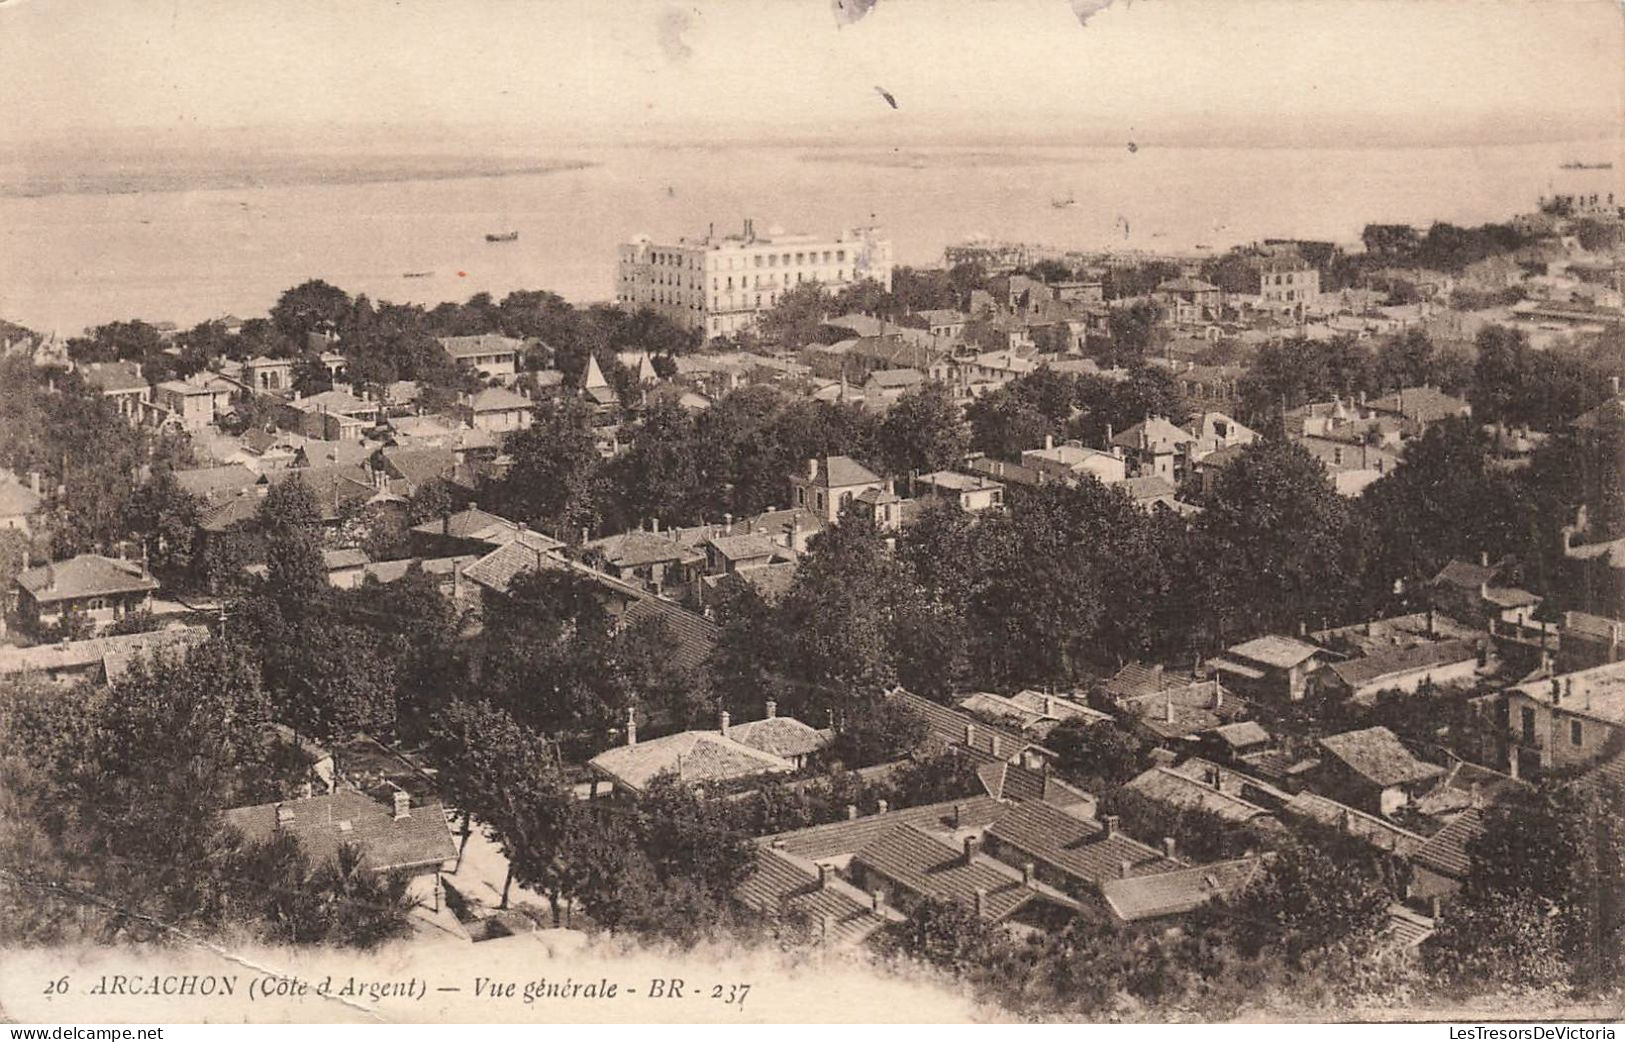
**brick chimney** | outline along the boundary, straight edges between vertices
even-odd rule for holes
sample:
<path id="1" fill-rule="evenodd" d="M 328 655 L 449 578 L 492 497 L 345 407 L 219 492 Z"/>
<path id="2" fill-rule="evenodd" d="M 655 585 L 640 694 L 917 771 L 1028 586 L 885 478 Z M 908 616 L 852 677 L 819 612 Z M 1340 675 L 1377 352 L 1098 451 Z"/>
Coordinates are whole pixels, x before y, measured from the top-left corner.
<path id="1" fill-rule="evenodd" d="M 403 790 L 396 790 L 393 794 L 394 820 L 399 821 L 410 817 L 410 794 Z"/>
<path id="2" fill-rule="evenodd" d="M 637 734 L 634 710 L 629 708 L 627 713 L 626 732 L 626 742 L 627 746 L 635 746 L 637 743 Z"/>
<path id="3" fill-rule="evenodd" d="M 724 737 L 728 737 L 730 728 L 730 715 L 725 709 L 719 713 L 719 728 L 720 734 Z"/>
<path id="4" fill-rule="evenodd" d="M 822 863 L 818 863 L 816 867 L 818 876 L 818 881 L 817 885 L 820 890 L 827 889 L 829 885 L 830 869 L 829 865 Z"/>
<path id="5" fill-rule="evenodd" d="M 884 814 L 888 812 L 889 808 L 889 802 L 884 799 L 877 800 L 877 814 Z"/>
<path id="6" fill-rule="evenodd" d="M 1103 829 L 1103 836 L 1107 838 L 1115 836 L 1119 830 L 1120 819 L 1118 815 L 1108 815 L 1102 819 Z"/>
<path id="7" fill-rule="evenodd" d="M 964 808 L 964 804 L 955 804 L 952 811 L 952 822 L 953 828 L 957 830 L 962 827 L 963 816 Z"/>
<path id="8" fill-rule="evenodd" d="M 1119 878 L 1125 879 L 1129 878 L 1132 872 L 1134 863 L 1128 859 L 1122 859 L 1119 865 Z"/>
<path id="9" fill-rule="evenodd" d="M 870 897 L 870 908 L 871 912 L 879 914 L 884 904 L 884 894 L 878 889 L 871 892 Z"/>
<path id="10" fill-rule="evenodd" d="M 275 808 L 275 829 L 281 830 L 294 820 L 295 815 L 293 809 L 279 802 Z"/>
<path id="11" fill-rule="evenodd" d="M 975 732 L 975 726 L 971 723 L 965 723 L 964 744 L 968 747 L 973 745 Z"/>
<path id="12" fill-rule="evenodd" d="M 976 914 L 979 918 L 984 917 L 986 908 L 987 892 L 986 888 L 977 887 L 974 892 L 973 903 L 973 907 Z"/>
<path id="13" fill-rule="evenodd" d="M 1035 878 L 1035 864 L 1031 861 L 1027 861 L 1022 864 L 1021 868 L 1023 884 L 1029 886 L 1033 885 Z"/>
<path id="14" fill-rule="evenodd" d="M 1162 839 L 1163 856 L 1172 861 L 1176 856 L 1176 838 L 1169 836 Z"/>
<path id="15" fill-rule="evenodd" d="M 775 700 L 767 700 L 765 704 L 765 719 L 774 719 L 776 716 L 777 704 Z"/>
<path id="16" fill-rule="evenodd" d="M 856 820 L 859 815 L 858 812 L 858 807 L 854 804 L 846 804 L 846 814 L 847 820 Z"/>

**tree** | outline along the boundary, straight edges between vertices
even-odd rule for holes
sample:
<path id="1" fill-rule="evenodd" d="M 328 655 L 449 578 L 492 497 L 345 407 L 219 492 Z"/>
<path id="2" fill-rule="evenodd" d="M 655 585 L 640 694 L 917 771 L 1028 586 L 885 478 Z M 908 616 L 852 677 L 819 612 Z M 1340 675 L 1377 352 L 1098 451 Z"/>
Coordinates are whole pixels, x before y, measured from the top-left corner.
<path id="1" fill-rule="evenodd" d="M 257 518 L 265 540 L 267 579 L 271 593 L 286 604 L 299 604 L 319 600 L 330 587 L 321 554 L 321 512 L 314 493 L 299 474 L 272 484 L 259 508 Z"/>
<path id="2" fill-rule="evenodd" d="M 129 532 L 140 538 L 151 568 L 172 583 L 192 574 L 194 563 L 194 542 L 202 512 L 202 502 L 178 486 L 169 470 L 155 472 L 151 480 L 136 489 L 130 503 L 130 515 L 127 522 Z"/>
<path id="3" fill-rule="evenodd" d="M 999 940 L 997 930 L 963 902 L 945 901 L 933 898 L 917 903 L 904 920 L 886 927 L 886 946 L 947 970 L 963 973 L 986 961 Z"/>
<path id="4" fill-rule="evenodd" d="M 507 478 L 494 489 L 495 497 L 507 516 L 536 525 L 571 543 L 579 540 L 582 530 L 596 528 L 604 503 L 603 465 L 592 430 L 590 410 L 576 398 L 566 398 L 538 407 L 536 422 L 528 429 L 516 433 L 508 439 L 507 450 L 515 460 Z"/>
<path id="5" fill-rule="evenodd" d="M 923 745 L 930 733 L 926 719 L 904 705 L 875 692 L 865 697 L 856 698 L 838 723 L 835 736 L 828 750 L 828 756 L 848 769 L 855 769 L 893 761 L 909 756 Z"/>
<path id="6" fill-rule="evenodd" d="M 699 477 L 699 467 L 695 449 L 697 435 L 694 422 L 687 411 L 670 398 L 662 397 L 651 403 L 633 437 L 628 451 L 614 461 L 610 480 L 620 494 L 622 518 L 630 525 L 641 525 L 650 519 L 663 520 L 669 525 L 690 523 L 697 518 L 694 506 Z"/>
<path id="7" fill-rule="evenodd" d="M 1388 894 L 1356 868 L 1327 856 L 1312 845 L 1296 844 L 1275 855 L 1264 870 L 1263 878 L 1248 888 L 1232 905 L 1233 925 L 1244 950 L 1254 953 L 1267 946 L 1283 954 L 1292 965 L 1302 965 L 1312 956 L 1335 950 L 1358 954 L 1375 939 L 1387 919 Z"/>
<path id="8" fill-rule="evenodd" d="M 759 317 L 758 328 L 764 339 L 785 349 L 796 350 L 814 340 L 825 317 L 831 313 L 831 300 L 821 285 L 814 282 L 799 284 L 783 291 L 774 305 Z"/>
<path id="9" fill-rule="evenodd" d="M 306 347 L 307 334 L 335 332 L 348 320 L 352 311 L 352 302 L 345 292 L 320 279 L 307 281 L 284 292 L 270 311 L 271 321 L 278 332 L 301 351 Z"/>
<path id="10" fill-rule="evenodd" d="M 1130 732 L 1110 721 L 1089 722 L 1079 718 L 1070 718 L 1059 723 L 1046 739 L 1046 745 L 1058 754 L 1057 769 L 1065 776 L 1092 791 L 1114 789 L 1137 775 L 1142 768 L 1145 745 Z"/>
<path id="11" fill-rule="evenodd" d="M 1158 340 L 1159 316 L 1156 306 L 1146 301 L 1141 301 L 1126 307 L 1114 307 L 1108 316 L 1109 349 L 1102 361 L 1109 365 L 1138 365 L 1155 352 Z"/>
<path id="12" fill-rule="evenodd" d="M 968 444 L 959 409 L 946 388 L 932 382 L 904 395 L 888 409 L 878 433 L 882 462 L 887 472 L 894 474 L 926 473 L 955 467 L 963 459 Z"/>

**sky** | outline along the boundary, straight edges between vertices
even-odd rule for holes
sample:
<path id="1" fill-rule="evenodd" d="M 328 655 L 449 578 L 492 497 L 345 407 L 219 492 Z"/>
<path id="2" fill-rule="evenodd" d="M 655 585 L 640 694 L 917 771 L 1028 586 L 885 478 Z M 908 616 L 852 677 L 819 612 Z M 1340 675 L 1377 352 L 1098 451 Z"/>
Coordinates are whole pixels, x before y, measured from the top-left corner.
<path id="1" fill-rule="evenodd" d="M 880 0 L 862 19 L 842 25 L 829 0 L 281 0 L 269 4 L 228 0 L 0 0 L 0 138 L 80 137 L 131 129 L 362 128 L 371 133 L 457 128 L 615 140 L 667 133 L 746 137 L 766 130 L 826 134 L 959 132 L 1168 136 L 1194 132 L 1283 138 L 1354 132 L 1411 135 L 1557 136 L 1557 125 L 1619 126 L 1625 109 L 1625 24 L 1617 0 L 985 0 Z M 1073 6 L 1104 8 L 1081 21 Z"/>

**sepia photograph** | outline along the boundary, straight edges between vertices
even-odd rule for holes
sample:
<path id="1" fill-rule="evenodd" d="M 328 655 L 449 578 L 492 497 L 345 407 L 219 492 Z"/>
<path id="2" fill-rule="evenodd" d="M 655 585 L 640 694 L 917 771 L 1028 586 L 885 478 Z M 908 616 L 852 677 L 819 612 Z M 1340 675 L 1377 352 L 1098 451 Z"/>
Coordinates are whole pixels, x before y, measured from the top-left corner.
<path id="1" fill-rule="evenodd" d="M 1381 1025 L 1419 1038 L 1614 1039 L 1625 1006 L 1625 9 L 1614 0 L 455 0 L 0 0 L 0 1016 L 11 1040 L 162 1040 L 242 1025 L 350 1025 L 425 1038 L 455 1024 L 546 1026 L 580 1038 L 595 1025 L 1062 1024 L 1185 1037 L 1207 1025 Z"/>

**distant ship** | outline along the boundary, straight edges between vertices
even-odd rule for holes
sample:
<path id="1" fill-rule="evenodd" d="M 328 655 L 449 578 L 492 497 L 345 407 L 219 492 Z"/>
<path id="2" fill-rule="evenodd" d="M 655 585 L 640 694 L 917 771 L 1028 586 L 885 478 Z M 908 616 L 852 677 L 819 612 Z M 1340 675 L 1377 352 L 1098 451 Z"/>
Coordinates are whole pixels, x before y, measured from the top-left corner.
<path id="1" fill-rule="evenodd" d="M 1069 194 L 1066 198 L 1052 198 L 1051 205 L 1053 208 L 1062 209 L 1071 207 L 1076 205 L 1076 201 L 1073 195 Z"/>
<path id="2" fill-rule="evenodd" d="M 1571 160 L 1562 164 L 1560 168 L 1566 170 L 1611 170 L 1614 165 L 1610 162 L 1588 163 L 1575 160 Z"/>
<path id="3" fill-rule="evenodd" d="M 432 271 L 405 272 L 401 277 L 411 279 L 432 277 L 435 273 Z"/>
<path id="4" fill-rule="evenodd" d="M 517 230 L 501 233 L 486 233 L 485 240 L 490 243 L 510 242 L 515 241 L 519 238 L 519 233 Z"/>
<path id="5" fill-rule="evenodd" d="M 1136 153 L 1139 147 L 1135 141 L 1128 141 L 1127 148 L 1130 153 Z"/>

